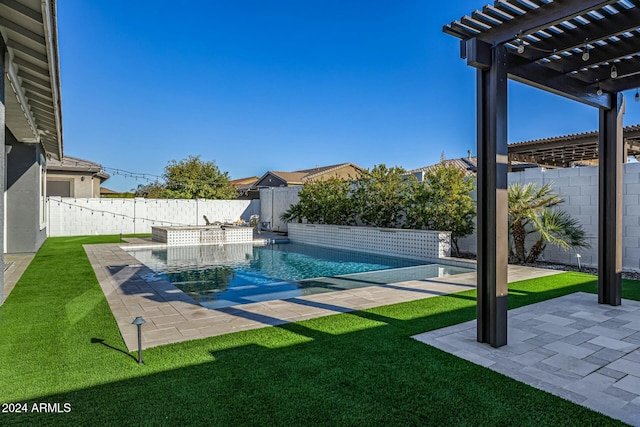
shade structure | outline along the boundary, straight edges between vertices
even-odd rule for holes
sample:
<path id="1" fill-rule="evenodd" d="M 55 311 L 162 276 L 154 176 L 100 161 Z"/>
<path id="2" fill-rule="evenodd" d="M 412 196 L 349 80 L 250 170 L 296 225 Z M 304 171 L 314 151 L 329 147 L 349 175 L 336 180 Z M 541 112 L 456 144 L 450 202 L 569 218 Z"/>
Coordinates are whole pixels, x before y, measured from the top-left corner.
<path id="1" fill-rule="evenodd" d="M 507 78 L 595 107 L 599 110 L 599 128 L 597 143 L 599 162 L 599 230 L 598 238 L 599 288 L 598 302 L 617 306 L 621 303 L 622 165 L 625 154 L 622 120 L 626 104 L 621 92 L 640 86 L 640 2 L 635 0 L 596 1 L 590 0 L 498 0 L 444 26 L 442 31 L 460 39 L 460 56 L 477 71 L 478 220 L 478 341 L 497 347 L 507 344 L 507 291 L 508 228 L 506 188 L 509 156 L 507 146 Z M 555 149 L 561 151 L 562 143 Z"/>

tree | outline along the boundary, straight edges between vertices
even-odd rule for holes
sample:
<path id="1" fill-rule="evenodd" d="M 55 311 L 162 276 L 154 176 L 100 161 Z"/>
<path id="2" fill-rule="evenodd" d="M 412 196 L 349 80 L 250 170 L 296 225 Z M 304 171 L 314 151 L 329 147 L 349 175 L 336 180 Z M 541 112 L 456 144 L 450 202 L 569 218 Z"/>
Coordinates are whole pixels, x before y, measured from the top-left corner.
<path id="1" fill-rule="evenodd" d="M 567 213 L 556 207 L 565 201 L 552 191 L 552 183 L 548 183 L 540 187 L 533 183 L 523 184 L 515 183 L 508 187 L 510 244 L 510 258 L 517 263 L 534 262 L 540 255 L 548 243 L 565 249 L 590 246 L 585 233 L 580 224 Z M 536 234 L 536 240 L 529 250 L 526 249 L 526 239 L 529 234 Z"/>
<path id="2" fill-rule="evenodd" d="M 403 218 L 403 212 L 407 195 L 410 189 L 410 179 L 404 178 L 405 170 L 400 167 L 387 168 L 385 164 L 375 165 L 371 171 L 363 171 L 360 177 L 355 183 L 355 188 L 353 192 L 354 204 L 357 214 L 364 224 L 379 227 L 391 228 L 399 226 Z"/>
<path id="3" fill-rule="evenodd" d="M 145 185 L 141 183 L 135 190 L 135 197 L 139 197 L 155 199 L 166 198 L 165 193 L 165 186 L 157 182 L 153 182 Z"/>
<path id="4" fill-rule="evenodd" d="M 305 219 L 310 223 L 342 225 L 347 225 L 355 223 L 354 214 L 353 203 L 349 196 L 350 192 L 350 182 L 332 177 L 323 181 L 315 181 L 307 183 L 302 189 L 299 194 L 299 202 L 291 207 L 281 215 L 281 219 L 285 221 L 289 221 Z"/>
<path id="5" fill-rule="evenodd" d="M 455 253 L 459 256 L 458 239 L 474 232 L 474 219 L 476 211 L 471 194 L 474 188 L 474 177 L 466 176 L 465 172 L 458 168 L 443 161 L 427 172 L 424 182 L 414 181 L 408 198 L 406 211 L 407 223 L 409 228 L 451 231 L 451 239 Z"/>
<path id="6" fill-rule="evenodd" d="M 237 190 L 229 183 L 229 177 L 227 172 L 221 172 L 217 165 L 212 161 L 202 161 L 199 156 L 190 156 L 187 158 L 179 161 L 171 160 L 164 170 L 163 177 L 166 181 L 164 195 L 166 198 L 181 199 L 194 199 L 198 198 L 215 199 L 234 199 L 237 195 Z"/>

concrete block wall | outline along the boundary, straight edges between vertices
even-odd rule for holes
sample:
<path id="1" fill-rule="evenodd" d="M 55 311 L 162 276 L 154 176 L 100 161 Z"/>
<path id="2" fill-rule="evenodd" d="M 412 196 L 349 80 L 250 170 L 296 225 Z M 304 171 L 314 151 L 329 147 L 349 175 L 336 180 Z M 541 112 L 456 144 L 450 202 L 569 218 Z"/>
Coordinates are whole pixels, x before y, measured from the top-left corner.
<path id="1" fill-rule="evenodd" d="M 47 226 L 48 236 L 61 236 L 151 233 L 151 227 L 155 225 L 175 226 L 188 225 L 205 225 L 204 214 L 210 221 L 231 222 L 242 219 L 248 222 L 251 215 L 258 214 L 260 210 L 260 200 L 206 200 L 162 199 L 74 198 L 49 197 L 48 202 L 48 222 Z"/>
<path id="2" fill-rule="evenodd" d="M 260 198 L 261 202 L 260 209 L 260 219 L 261 223 L 266 223 L 271 230 L 287 232 L 287 224 L 279 218 L 289 207 L 299 201 L 298 195 L 303 186 L 295 186 L 293 187 L 281 187 L 265 188 L 260 190 Z"/>
<path id="3" fill-rule="evenodd" d="M 543 170 L 539 168 L 510 173 L 508 177 L 509 184 L 519 182 L 523 184 L 530 182 L 542 185 L 552 181 L 554 192 L 562 194 L 565 202 L 558 207 L 564 210 L 583 225 L 592 247 L 566 251 L 549 244 L 542 256 L 543 260 L 568 264 L 577 264 L 576 253 L 581 254 L 581 265 L 597 267 L 598 207 L 598 167 L 581 167 L 572 168 Z M 626 163 L 623 168 L 623 266 L 624 270 L 640 271 L 640 163 Z M 476 253 L 476 234 L 459 240 L 460 250 L 464 252 Z"/>

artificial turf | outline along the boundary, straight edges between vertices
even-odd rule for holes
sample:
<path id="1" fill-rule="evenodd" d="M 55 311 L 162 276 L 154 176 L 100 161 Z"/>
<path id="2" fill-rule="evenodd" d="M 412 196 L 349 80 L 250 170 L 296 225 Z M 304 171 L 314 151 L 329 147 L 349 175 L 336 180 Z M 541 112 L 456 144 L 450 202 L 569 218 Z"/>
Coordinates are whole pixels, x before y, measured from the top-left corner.
<path id="1" fill-rule="evenodd" d="M 475 290 L 299 322 L 158 347 L 144 350 L 145 365 L 138 365 L 126 347 L 81 245 L 118 242 L 119 236 L 48 238 L 0 310 L 0 403 L 25 403 L 29 413 L 0 413 L 0 424 L 65 425 L 386 425 L 618 425 L 617 421 L 411 339 L 412 335 L 475 318 Z M 562 274 L 510 284 L 509 307 L 513 308 L 578 291 L 597 292 L 596 277 L 578 273 Z M 623 298 L 640 299 L 639 282 L 623 281 Z M 32 412 L 34 403 L 59 403 L 60 413 Z"/>

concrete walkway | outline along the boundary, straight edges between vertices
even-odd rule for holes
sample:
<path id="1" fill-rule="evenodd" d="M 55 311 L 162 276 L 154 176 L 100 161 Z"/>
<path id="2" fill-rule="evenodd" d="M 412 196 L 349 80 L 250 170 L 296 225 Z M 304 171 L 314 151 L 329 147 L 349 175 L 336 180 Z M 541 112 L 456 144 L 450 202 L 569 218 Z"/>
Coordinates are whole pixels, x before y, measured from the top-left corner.
<path id="1" fill-rule="evenodd" d="M 569 295 L 511 310 L 508 314 L 508 345 L 496 349 L 476 341 L 476 320 L 414 336 L 415 339 L 530 385 L 630 424 L 640 426 L 640 301 L 623 300 L 622 305 L 615 307 L 597 304 L 597 294 L 575 293 Z"/>
<path id="2" fill-rule="evenodd" d="M 151 270 L 121 248 L 121 244 L 101 244 L 97 245 L 86 245 L 85 249 L 116 320 L 128 349 L 133 351 L 137 346 L 137 329 L 131 323 L 136 316 L 143 316 L 147 322 L 143 327 L 143 347 L 148 347 L 298 321 L 318 317 L 447 294 L 475 288 L 475 272 L 440 278 L 419 280 L 312 295 L 283 300 L 275 300 L 212 310 L 205 308 L 170 283 L 160 278 Z M 509 272 L 512 281 L 560 273 L 557 271 L 511 266 Z M 135 247 L 149 242 L 135 240 Z"/>
<path id="3" fill-rule="evenodd" d="M 5 301 L 15 286 L 15 285 L 35 256 L 35 254 L 28 253 L 26 254 L 5 254 L 4 257 L 5 268 L 4 273 L 4 297 L 1 301 Z"/>

